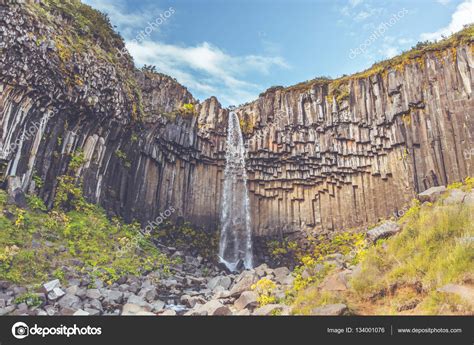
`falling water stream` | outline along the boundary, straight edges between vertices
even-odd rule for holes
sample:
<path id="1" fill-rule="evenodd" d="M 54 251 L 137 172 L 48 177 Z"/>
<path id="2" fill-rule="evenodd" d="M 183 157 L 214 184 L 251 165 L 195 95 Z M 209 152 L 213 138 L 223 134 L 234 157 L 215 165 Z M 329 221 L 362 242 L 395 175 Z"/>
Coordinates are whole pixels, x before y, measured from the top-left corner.
<path id="1" fill-rule="evenodd" d="M 247 187 L 247 178 L 245 164 L 245 149 L 242 134 L 238 117 L 234 112 L 229 113 L 227 140 L 226 143 L 226 164 L 224 174 L 223 193 L 222 198 L 223 202 L 220 222 L 221 224 L 221 232 L 219 254 L 220 261 L 226 265 L 229 270 L 233 271 L 238 270 L 241 262 L 245 268 L 252 268 L 252 241 L 251 234 L 248 190 Z"/>

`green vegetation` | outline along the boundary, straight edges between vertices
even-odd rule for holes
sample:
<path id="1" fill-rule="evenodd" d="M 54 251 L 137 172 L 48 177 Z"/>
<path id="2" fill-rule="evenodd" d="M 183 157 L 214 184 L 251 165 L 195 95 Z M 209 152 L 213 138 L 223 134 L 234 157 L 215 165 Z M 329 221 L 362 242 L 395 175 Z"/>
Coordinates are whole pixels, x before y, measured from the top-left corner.
<path id="1" fill-rule="evenodd" d="M 417 201 L 412 207 L 400 220 L 404 230 L 398 236 L 378 244 L 369 250 L 365 259 L 362 263 L 360 273 L 354 277 L 352 284 L 355 291 L 362 296 L 389 289 L 395 284 L 414 284 L 421 283 L 424 290 L 431 291 L 444 284 L 460 282 L 468 278 L 469 272 L 474 272 L 474 253 L 472 246 L 459 240 L 462 236 L 474 236 L 473 208 L 465 205 L 433 205 L 429 204 L 421 205 Z"/>
<path id="2" fill-rule="evenodd" d="M 273 293 L 276 288 L 276 284 L 274 282 L 267 278 L 262 278 L 256 283 L 251 286 L 251 289 L 255 291 L 258 295 L 258 299 L 257 300 L 259 304 L 259 306 L 262 306 L 276 302 L 276 298 Z"/>
<path id="3" fill-rule="evenodd" d="M 12 215 L 8 218 L 4 217 L 0 218 L 0 279 L 25 284 L 39 283 L 52 278 L 64 279 L 74 269 L 78 272 L 86 273 L 92 277 L 99 277 L 109 284 L 126 274 L 137 274 L 158 269 L 166 271 L 170 263 L 167 257 L 159 252 L 147 239 L 139 235 L 139 224 L 124 224 L 117 219 L 109 220 L 103 210 L 96 205 L 88 204 L 82 200 L 78 203 L 74 202 L 75 207 L 67 213 L 57 209 L 47 212 L 38 209 L 26 210 L 5 204 L 6 198 L 5 192 L 0 190 L 0 211 Z M 128 246 L 127 243 L 132 243 L 138 235 L 140 239 L 137 247 Z M 120 254 L 123 248 L 127 249 L 125 256 Z M 30 200 L 37 198 L 30 196 Z"/>
<path id="4" fill-rule="evenodd" d="M 444 314 L 448 313 L 467 314 L 472 313 L 472 306 L 455 295 L 438 292 L 437 289 L 449 283 L 458 284 L 470 284 L 474 278 L 474 253 L 472 241 L 462 240 L 474 237 L 474 206 L 465 204 L 442 204 L 445 197 L 434 203 L 424 203 L 414 200 L 411 207 L 398 221 L 403 230 L 399 234 L 391 238 L 377 241 L 375 245 L 368 247 L 361 234 L 345 233 L 341 234 L 329 241 L 322 241 L 315 248 L 315 253 L 301 257 L 301 264 L 296 268 L 293 290 L 286 293 L 290 296 L 287 302 L 293 304 L 293 314 L 309 314 L 313 308 L 329 303 L 346 303 L 351 311 L 360 314 L 393 314 L 416 308 L 416 314 Z M 354 272 L 347 291 L 324 291 L 320 289 L 320 283 L 335 270 L 327 264 L 327 259 L 334 252 L 345 254 L 347 263 L 359 266 Z M 472 191 L 474 179 L 468 177 L 463 184 L 457 183 L 450 185 L 448 189 L 460 188 L 466 191 Z"/>
<path id="5" fill-rule="evenodd" d="M 15 304 L 25 303 L 29 306 L 32 307 L 41 305 L 43 302 L 41 298 L 36 294 L 32 293 L 26 293 L 16 298 L 14 301 Z"/>
<path id="6" fill-rule="evenodd" d="M 81 182 L 74 176 L 85 161 L 83 151 L 78 151 L 72 154 L 67 174 L 59 177 L 53 210 L 46 212 L 46 207 L 41 199 L 34 195 L 29 195 L 27 198 L 30 209 L 26 210 L 6 204 L 7 197 L 4 191 L 0 190 L 0 211 L 10 216 L 0 218 L 0 279 L 26 284 L 38 283 L 53 277 L 63 280 L 72 273 L 71 268 L 77 273 L 85 273 L 93 277 L 98 277 L 109 284 L 126 274 L 136 275 L 149 271 L 159 269 L 166 272 L 170 263 L 167 257 L 159 252 L 149 239 L 141 236 L 139 224 L 124 224 L 117 219 L 109 220 L 102 208 L 87 202 L 82 194 Z"/>
<path id="7" fill-rule="evenodd" d="M 206 229 L 200 229 L 193 227 L 190 223 L 186 222 L 182 224 L 173 224 L 169 222 L 164 222 L 152 231 L 152 238 L 158 239 L 162 243 L 176 248 L 179 250 L 188 250 L 192 252 L 198 253 L 205 258 L 211 260 L 215 260 L 215 254 L 218 249 L 218 233 L 206 231 Z"/>
<path id="8" fill-rule="evenodd" d="M 245 113 L 245 114 L 240 117 L 239 122 L 241 129 L 243 134 L 250 134 L 254 131 L 255 125 L 255 118 L 252 116 Z"/>

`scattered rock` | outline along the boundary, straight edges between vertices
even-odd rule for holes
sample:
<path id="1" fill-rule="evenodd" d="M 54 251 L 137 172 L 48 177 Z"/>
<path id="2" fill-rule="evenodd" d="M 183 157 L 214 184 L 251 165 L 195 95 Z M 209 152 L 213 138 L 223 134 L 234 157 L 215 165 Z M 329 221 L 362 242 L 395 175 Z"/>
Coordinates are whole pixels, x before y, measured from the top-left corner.
<path id="1" fill-rule="evenodd" d="M 242 292 L 250 290 L 252 285 L 253 284 L 257 281 L 258 277 L 254 272 L 250 271 L 246 271 L 242 272 L 238 279 L 235 280 L 238 281 L 234 284 L 230 291 L 230 295 L 235 297 L 240 295 Z"/>
<path id="2" fill-rule="evenodd" d="M 330 304 L 319 307 L 313 309 L 311 314 L 314 315 L 333 315 L 338 316 L 346 314 L 348 311 L 347 305 L 340 303 L 337 304 Z"/>
<path id="3" fill-rule="evenodd" d="M 274 315 L 279 313 L 288 307 L 280 304 L 268 304 L 263 306 L 256 309 L 255 310 L 252 315 L 259 316 L 263 316 Z"/>
<path id="4" fill-rule="evenodd" d="M 454 284 L 447 284 L 437 289 L 438 293 L 439 292 L 454 294 L 460 297 L 466 301 L 472 306 L 474 306 L 474 288 L 470 286 Z"/>
<path id="5" fill-rule="evenodd" d="M 367 232 L 367 237 L 374 243 L 378 240 L 384 238 L 386 238 L 392 236 L 397 233 L 401 230 L 400 226 L 396 223 L 392 221 L 387 221 L 381 225 L 376 227 L 372 229 Z"/>
<path id="6" fill-rule="evenodd" d="M 60 283 L 59 279 L 54 279 L 56 280 L 53 280 L 43 284 L 43 288 L 46 293 L 50 292 L 51 291 L 55 288 L 59 288 L 60 287 Z"/>
<path id="7" fill-rule="evenodd" d="M 258 294 L 253 291 L 244 291 L 236 301 L 235 301 L 234 305 L 235 309 L 239 311 L 246 308 L 253 308 L 257 306 L 258 304 Z"/>
<path id="8" fill-rule="evenodd" d="M 459 204 L 463 203 L 464 200 L 467 194 L 461 190 L 459 189 L 452 189 L 454 190 L 450 190 L 449 195 L 441 202 L 446 205 Z"/>
<path id="9" fill-rule="evenodd" d="M 418 195 L 418 199 L 422 202 L 434 202 L 447 190 L 445 186 L 436 186 L 428 189 L 419 194 Z"/>

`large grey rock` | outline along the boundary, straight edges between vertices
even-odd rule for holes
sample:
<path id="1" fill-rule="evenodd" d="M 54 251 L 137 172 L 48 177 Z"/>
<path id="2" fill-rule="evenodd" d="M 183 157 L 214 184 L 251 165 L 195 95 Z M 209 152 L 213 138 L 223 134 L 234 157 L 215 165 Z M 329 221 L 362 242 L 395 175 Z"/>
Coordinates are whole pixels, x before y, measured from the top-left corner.
<path id="1" fill-rule="evenodd" d="M 92 299 L 98 299 L 102 297 L 102 295 L 99 289 L 88 289 L 86 292 L 86 297 Z"/>
<path id="2" fill-rule="evenodd" d="M 447 190 L 445 186 L 436 186 L 428 189 L 418 194 L 418 199 L 422 202 L 434 202 Z"/>
<path id="3" fill-rule="evenodd" d="M 55 279 L 53 280 L 43 284 L 43 288 L 45 292 L 49 292 L 56 288 L 60 287 L 60 281 L 59 279 Z"/>
<path id="4" fill-rule="evenodd" d="M 348 271 L 343 271 L 345 272 L 338 272 L 328 276 L 324 280 L 319 287 L 323 291 L 346 291 L 348 288 L 348 281 L 347 277 Z"/>
<path id="5" fill-rule="evenodd" d="M 136 295 L 131 294 L 127 300 L 127 303 L 137 305 L 149 311 L 151 311 L 153 308 L 154 307 L 144 300 L 144 298 Z"/>
<path id="6" fill-rule="evenodd" d="M 61 288 L 57 287 L 56 286 L 53 290 L 48 293 L 48 299 L 53 301 L 58 299 L 66 294 Z"/>
<path id="7" fill-rule="evenodd" d="M 74 308 L 79 309 L 80 307 L 80 298 L 75 295 L 67 294 L 65 295 L 59 299 L 58 303 L 61 308 Z"/>
<path id="8" fill-rule="evenodd" d="M 330 304 L 319 307 L 313 309 L 311 314 L 314 315 L 334 315 L 338 316 L 343 315 L 348 312 L 348 309 L 346 305 L 341 303 L 337 303 L 339 304 Z"/>
<path id="9" fill-rule="evenodd" d="M 258 304 L 258 295 L 256 292 L 252 291 L 244 291 L 236 301 L 235 300 L 234 306 L 237 311 L 247 308 L 253 308 L 257 306 Z"/>
<path id="10" fill-rule="evenodd" d="M 127 303 L 123 306 L 121 315 L 126 316 L 144 316 L 148 315 L 151 316 L 155 315 L 155 314 L 146 309 L 141 306 L 131 303 Z"/>
<path id="11" fill-rule="evenodd" d="M 438 292 L 440 292 L 457 295 L 463 299 L 467 302 L 472 306 L 474 306 L 474 288 L 470 286 L 465 285 L 453 284 L 447 284 L 437 289 Z"/>
<path id="12" fill-rule="evenodd" d="M 216 300 L 211 300 L 203 305 L 199 305 L 199 306 L 196 311 L 200 314 L 198 315 L 220 316 L 231 315 L 231 311 L 228 306 L 223 305 L 222 303 Z"/>
<path id="13" fill-rule="evenodd" d="M 367 236 L 371 241 L 375 243 L 376 241 L 380 239 L 387 238 L 394 235 L 400 231 L 401 227 L 396 223 L 392 221 L 387 221 L 381 225 L 376 227 L 372 229 L 367 232 Z"/>
<path id="14" fill-rule="evenodd" d="M 242 292 L 251 290 L 251 286 L 258 280 L 258 277 L 255 272 L 249 271 L 243 271 L 237 281 L 232 287 L 230 291 L 230 295 L 233 296 L 239 296 Z"/>
<path id="15" fill-rule="evenodd" d="M 449 191 L 449 195 L 441 202 L 446 205 L 459 204 L 463 203 L 464 200 L 467 194 L 466 193 L 459 189 L 453 189 Z"/>
<path id="16" fill-rule="evenodd" d="M 280 304 L 267 304 L 254 310 L 253 314 L 252 315 L 258 316 L 262 316 L 275 315 L 280 313 L 284 310 L 288 309 L 288 307 Z"/>
<path id="17" fill-rule="evenodd" d="M 210 290 L 214 290 L 216 287 L 220 286 L 227 290 L 231 284 L 231 278 L 227 276 L 218 276 L 211 278 L 207 285 L 207 286 Z"/>

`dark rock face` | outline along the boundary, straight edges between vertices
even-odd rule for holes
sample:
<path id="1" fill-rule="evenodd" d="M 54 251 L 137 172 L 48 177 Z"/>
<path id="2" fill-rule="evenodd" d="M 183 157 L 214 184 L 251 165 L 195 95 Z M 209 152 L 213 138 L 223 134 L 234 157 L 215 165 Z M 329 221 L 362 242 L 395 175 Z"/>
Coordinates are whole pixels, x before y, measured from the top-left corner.
<path id="1" fill-rule="evenodd" d="M 0 158 L 6 165 L 6 175 L 19 177 L 23 191 L 36 189 L 50 207 L 53 203 L 58 177 L 66 173 L 73 153 L 79 149 L 84 152 L 85 162 L 77 172 L 87 199 L 100 204 L 110 213 L 119 215 L 130 221 L 137 219 L 143 223 L 168 217 L 173 220 L 182 218 L 202 226 L 216 228 L 219 219 L 228 111 L 213 97 L 198 104 L 188 90 L 167 76 L 134 70 L 131 59 L 114 60 L 107 51 L 93 45 L 80 49 L 65 49 L 70 28 L 64 18 L 57 17 L 46 25 L 34 13 L 34 5 L 0 5 Z M 336 83 L 310 84 L 304 87 L 276 88 L 261 95 L 256 101 L 239 107 L 236 112 L 246 125 L 246 138 L 249 148 L 248 170 L 253 232 L 256 236 L 280 235 L 309 229 L 332 230 L 362 226 L 392 214 L 421 191 L 433 186 L 450 183 L 474 174 L 473 161 L 462 154 L 474 146 L 473 44 L 435 53 L 429 53 L 389 72 L 347 79 L 345 97 L 336 97 L 331 92 Z M 195 103 L 195 116 L 182 114 L 178 110 L 185 103 Z"/>

